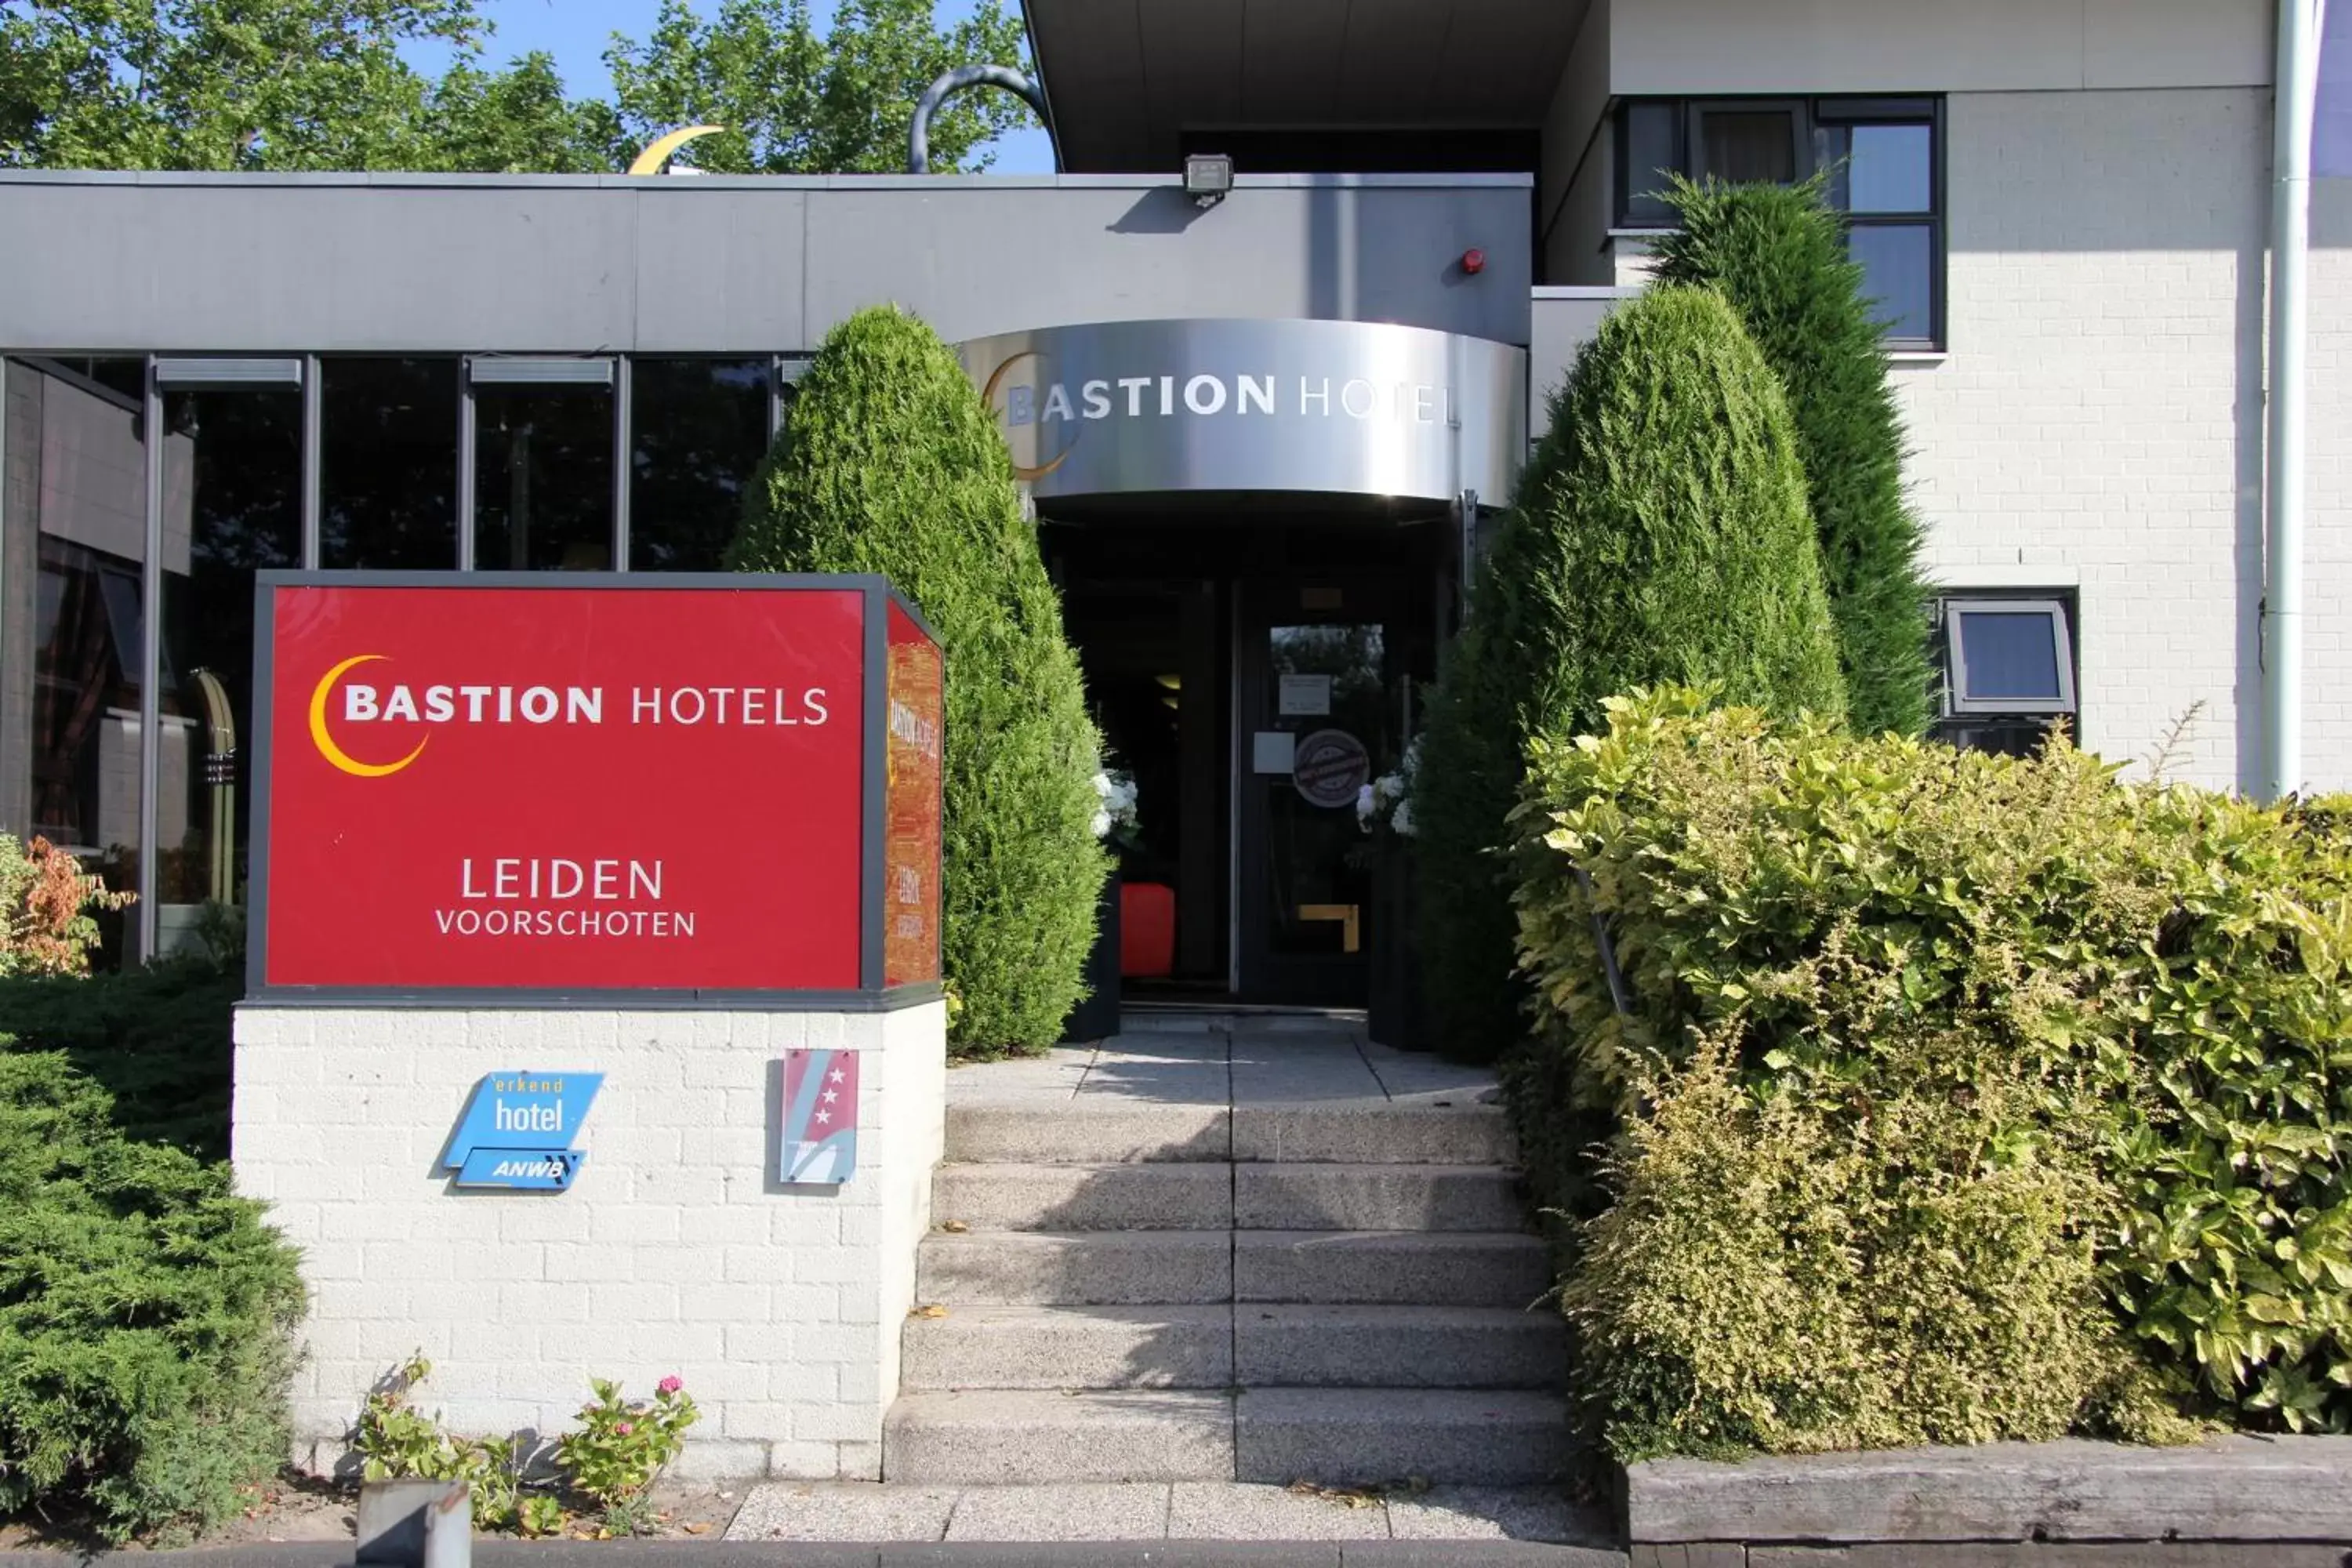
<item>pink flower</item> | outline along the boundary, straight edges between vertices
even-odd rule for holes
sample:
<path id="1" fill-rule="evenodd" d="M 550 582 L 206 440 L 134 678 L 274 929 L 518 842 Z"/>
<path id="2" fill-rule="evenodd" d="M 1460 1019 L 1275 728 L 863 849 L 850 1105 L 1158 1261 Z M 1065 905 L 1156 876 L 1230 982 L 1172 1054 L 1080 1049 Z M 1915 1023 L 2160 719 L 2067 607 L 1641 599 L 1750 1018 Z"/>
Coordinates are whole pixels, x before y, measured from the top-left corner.
<path id="1" fill-rule="evenodd" d="M 616 1435 L 625 1436 L 630 1435 L 634 1428 L 631 1422 L 623 1421 L 616 1424 L 614 1429 Z"/>
<path id="2" fill-rule="evenodd" d="M 678 1393 L 683 1387 L 682 1379 L 675 1374 L 661 1380 L 657 1385 L 658 1392 L 665 1394 Z"/>

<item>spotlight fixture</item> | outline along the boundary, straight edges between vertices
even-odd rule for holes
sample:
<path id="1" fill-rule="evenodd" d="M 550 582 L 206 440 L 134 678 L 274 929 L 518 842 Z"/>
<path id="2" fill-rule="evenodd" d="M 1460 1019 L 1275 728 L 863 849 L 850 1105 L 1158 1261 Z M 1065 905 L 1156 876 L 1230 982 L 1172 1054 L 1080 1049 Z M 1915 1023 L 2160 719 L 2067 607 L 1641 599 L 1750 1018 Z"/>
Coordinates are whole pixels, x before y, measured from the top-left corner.
<path id="1" fill-rule="evenodd" d="M 1230 193 L 1234 180 L 1233 158 L 1225 154 L 1195 153 L 1187 155 L 1184 166 L 1183 188 L 1198 206 L 1205 208 L 1214 205 Z"/>

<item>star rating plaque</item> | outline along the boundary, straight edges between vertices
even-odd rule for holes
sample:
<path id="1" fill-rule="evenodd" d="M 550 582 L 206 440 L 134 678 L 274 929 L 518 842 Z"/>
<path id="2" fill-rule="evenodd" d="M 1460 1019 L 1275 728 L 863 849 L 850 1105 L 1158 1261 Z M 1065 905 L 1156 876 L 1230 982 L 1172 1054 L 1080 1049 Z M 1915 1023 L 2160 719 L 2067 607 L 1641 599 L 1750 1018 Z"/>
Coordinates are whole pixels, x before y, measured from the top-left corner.
<path id="1" fill-rule="evenodd" d="M 787 1184 L 839 1185 L 855 1174 L 856 1157 L 858 1052 L 845 1050 L 796 1049 L 787 1053 L 782 1078 L 782 1128 L 779 1180 Z"/>

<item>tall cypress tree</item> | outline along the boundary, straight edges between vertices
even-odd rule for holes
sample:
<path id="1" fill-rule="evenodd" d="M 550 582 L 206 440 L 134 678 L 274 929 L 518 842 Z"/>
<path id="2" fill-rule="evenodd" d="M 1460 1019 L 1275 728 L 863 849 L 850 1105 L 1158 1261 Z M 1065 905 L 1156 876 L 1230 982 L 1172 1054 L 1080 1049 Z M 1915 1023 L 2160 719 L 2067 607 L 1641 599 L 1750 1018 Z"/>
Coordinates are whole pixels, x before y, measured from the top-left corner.
<path id="1" fill-rule="evenodd" d="M 1534 735 L 1568 735 L 1597 728 L 1604 699 L 1633 687 L 1666 681 L 1717 684 L 1726 700 L 1780 711 L 1844 712 L 1845 701 L 1794 434 L 1779 383 L 1722 297 L 1709 289 L 1663 285 L 1613 312 L 1549 403 L 1550 424 L 1474 586 L 1469 620 L 1447 660 L 1430 710 L 1413 787 L 1423 956 L 1443 1047 L 1465 1059 L 1494 1059 L 1522 1034 L 1514 970 L 1515 925 L 1500 850 Z"/>
<path id="2" fill-rule="evenodd" d="M 1712 286 L 1727 299 L 1784 385 L 1793 415 L 1840 646 L 1852 722 L 1857 732 L 1921 734 L 1932 720 L 1928 589 L 1917 566 L 1921 529 L 1902 491 L 1904 435 L 1887 377 L 1883 338 L 1860 267 L 1849 258 L 1843 219 L 1828 205 L 1819 178 L 1801 185 L 1698 184 L 1678 179 L 1667 194 L 1683 226 L 1656 246 L 1661 281 Z"/>
<path id="3" fill-rule="evenodd" d="M 791 416 L 750 493 L 729 564 L 740 571 L 880 573 L 910 595 L 940 637 L 945 655 L 943 942 L 946 975 L 962 999 L 950 1038 L 968 1052 L 1041 1048 L 1054 1043 L 1081 989 L 1107 859 L 1092 831 L 1099 740 L 1086 708 L 1078 663 L 1064 635 L 1060 605 L 1023 511 L 1005 445 L 954 355 L 929 326 L 887 306 L 863 310 L 831 332 L 802 378 Z"/>

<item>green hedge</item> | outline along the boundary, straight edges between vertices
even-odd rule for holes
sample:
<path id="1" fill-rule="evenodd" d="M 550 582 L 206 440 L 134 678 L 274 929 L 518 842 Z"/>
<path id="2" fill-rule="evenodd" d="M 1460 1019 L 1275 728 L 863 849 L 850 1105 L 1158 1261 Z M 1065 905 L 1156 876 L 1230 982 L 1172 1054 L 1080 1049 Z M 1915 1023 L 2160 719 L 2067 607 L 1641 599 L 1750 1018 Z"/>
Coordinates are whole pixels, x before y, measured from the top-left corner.
<path id="1" fill-rule="evenodd" d="M 1499 858 L 1531 735 L 1591 726 L 1608 693 L 1653 680 L 1720 680 L 1734 696 L 1780 710 L 1844 711 L 1835 648 L 1790 415 L 1773 375 L 1722 298 L 1706 289 L 1659 287 L 1612 312 L 1551 401 L 1549 428 L 1519 482 L 1517 497 L 1475 579 L 1468 621 L 1447 658 L 1432 701 L 1412 789 L 1423 956 L 1442 1045 L 1466 1058 L 1494 1060 L 1520 1032 L 1519 991 L 1512 982 L 1512 921 Z"/>
<path id="2" fill-rule="evenodd" d="M 292 1331 L 304 1304 L 296 1253 L 263 1223 L 261 1205 L 232 1196 L 227 1167 L 121 1135 L 108 1095 L 59 1054 L 0 1054 L 0 1509 L 89 1507 L 100 1531 L 117 1540 L 150 1531 L 172 1536 L 219 1523 L 239 1507 L 238 1487 L 277 1470 L 288 1456 L 284 1399 L 294 1360 Z"/>
<path id="3" fill-rule="evenodd" d="M 880 573 L 910 595 L 941 639 L 946 656 L 943 876 L 945 972 L 961 997 L 950 1040 L 967 1052 L 1039 1048 L 1054 1044 L 1080 994 L 1107 859 L 1092 831 L 1099 740 L 1087 710 L 1077 661 L 1064 635 L 1059 603 L 1024 518 L 1005 446 L 971 381 L 931 328 L 891 308 L 869 308 L 833 330 L 799 383 L 790 418 L 750 493 L 730 565 L 747 571 Z"/>
<path id="4" fill-rule="evenodd" d="M 1727 298 L 1788 393 L 1841 650 L 1852 727 L 1858 732 L 1923 733 L 1932 717 L 1928 589 L 1917 564 L 1922 531 L 1903 491 L 1904 433 L 1888 377 L 1883 330 L 1862 268 L 1849 257 L 1843 217 L 1827 206 L 1821 179 L 1798 185 L 1696 184 L 1677 178 L 1667 192 L 1679 226 L 1657 240 L 1657 276 L 1662 281 L 1714 287 Z"/>
<path id="5" fill-rule="evenodd" d="M 1606 734 L 1539 749 L 1517 825 L 1521 956 L 1538 994 L 1538 1037 L 1507 1076 L 1531 1167 L 1549 1194 L 1589 1216 L 1564 1291 L 1604 1424 L 1623 1453 L 2042 1436 L 2061 1429 L 2163 1435 L 2184 1415 L 2258 1427 L 2352 1430 L 2352 1204 L 2345 1172 L 2352 1110 L 2352 840 L 2336 812 L 2263 808 L 2200 790 L 2130 784 L 2059 738 L 2029 761 L 1788 722 L 1670 689 L 1613 702 Z M 1612 995 L 1593 924 L 1596 909 L 1611 931 L 1627 1005 Z M 1589 1151 L 1596 1134 L 1613 1140 L 1597 1187 Z"/>
<path id="6" fill-rule="evenodd" d="M 231 1012 L 243 992 L 242 975 L 197 959 L 166 961 L 145 968 L 89 975 L 0 978 L 0 1053 L 59 1051 L 108 1091 L 116 1125 L 130 1138 L 176 1146 L 206 1160 L 223 1158 L 228 1151 L 232 1061 Z"/>

